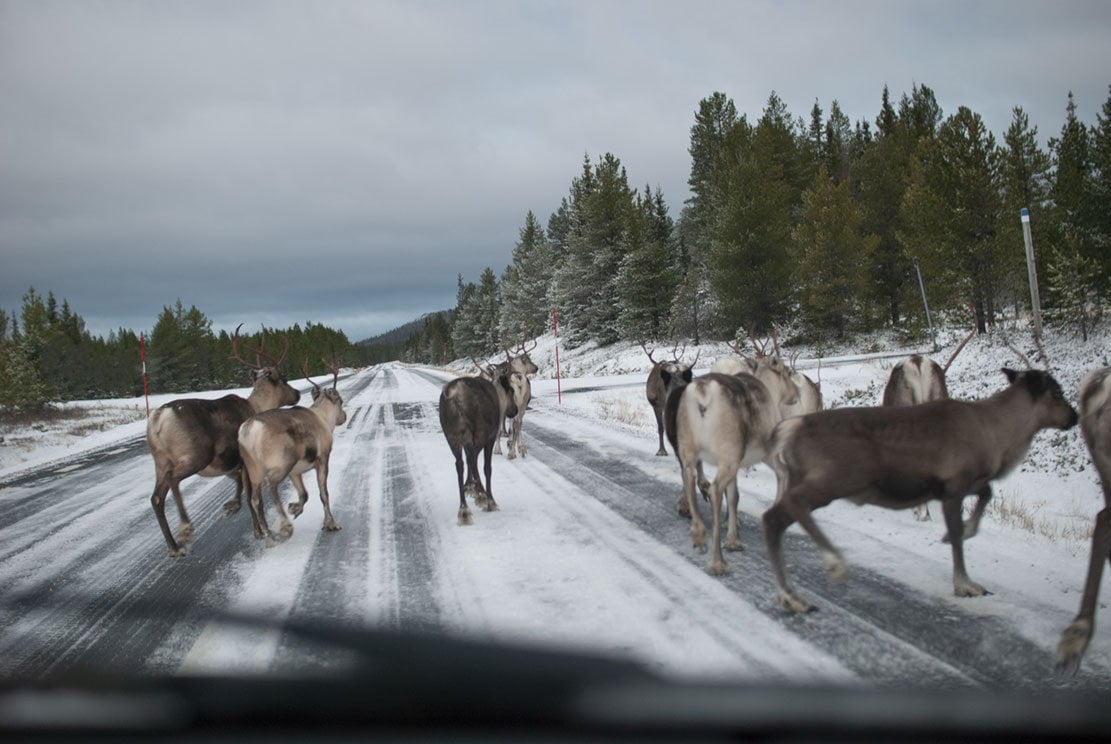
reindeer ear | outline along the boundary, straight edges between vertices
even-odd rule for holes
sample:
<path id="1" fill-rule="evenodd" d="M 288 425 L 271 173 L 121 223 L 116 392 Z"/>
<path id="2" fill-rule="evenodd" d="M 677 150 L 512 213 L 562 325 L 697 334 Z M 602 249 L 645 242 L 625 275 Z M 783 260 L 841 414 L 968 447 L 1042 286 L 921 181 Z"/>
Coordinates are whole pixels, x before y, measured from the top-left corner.
<path id="1" fill-rule="evenodd" d="M 660 378 L 666 388 L 670 384 L 672 376 L 670 372 L 665 369 L 661 367 L 660 372 Z"/>
<path id="2" fill-rule="evenodd" d="M 322 389 L 319 387 L 314 385 L 311 391 L 311 395 L 313 400 L 315 401 L 319 398 L 322 393 Z"/>
<path id="3" fill-rule="evenodd" d="M 693 371 L 691 368 L 687 368 L 682 372 L 681 377 L 684 381 L 684 382 L 689 384 L 693 378 Z"/>
<path id="4" fill-rule="evenodd" d="M 1009 368 L 1003 368 L 1002 371 L 1007 377 L 1010 383 L 1014 383 L 1018 376 L 1019 376 L 1019 372 Z"/>

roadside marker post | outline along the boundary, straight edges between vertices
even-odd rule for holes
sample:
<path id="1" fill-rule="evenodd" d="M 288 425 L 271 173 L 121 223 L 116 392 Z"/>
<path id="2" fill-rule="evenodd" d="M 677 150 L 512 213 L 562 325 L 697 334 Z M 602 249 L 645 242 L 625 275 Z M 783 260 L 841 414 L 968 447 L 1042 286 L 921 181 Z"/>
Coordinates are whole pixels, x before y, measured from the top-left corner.
<path id="1" fill-rule="evenodd" d="M 553 326 L 553 333 L 556 341 L 555 348 L 556 375 L 557 385 L 557 402 L 561 405 L 561 386 L 560 365 L 559 356 L 558 327 L 556 310 L 553 307 L 551 311 Z"/>
<path id="2" fill-rule="evenodd" d="M 1025 207 L 1020 210 L 1020 217 L 1022 225 L 1025 247 L 1031 298 L 1031 304 L 1035 330 L 1035 337 L 1040 340 L 1042 335 L 1041 311 L 1035 260 L 1033 249 L 1030 219 L 1030 211 Z"/>

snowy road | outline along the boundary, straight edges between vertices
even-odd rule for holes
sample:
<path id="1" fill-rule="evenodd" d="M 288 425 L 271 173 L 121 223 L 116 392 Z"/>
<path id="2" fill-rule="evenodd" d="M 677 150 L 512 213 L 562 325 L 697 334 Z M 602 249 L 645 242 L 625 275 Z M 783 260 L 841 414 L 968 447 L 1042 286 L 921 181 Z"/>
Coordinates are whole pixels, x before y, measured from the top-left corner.
<path id="1" fill-rule="evenodd" d="M 229 479 L 189 479 L 182 490 L 197 533 L 188 557 L 171 561 L 148 503 L 153 479 L 145 440 L 137 438 L 0 482 L 0 585 L 9 602 L 0 604 L 0 675 L 30 677 L 88 667 L 138 673 L 295 671 L 341 661 L 281 631 L 235 627 L 194 614 L 181 618 L 175 608 L 253 613 L 273 620 L 318 618 L 381 627 L 543 643 L 629 657 L 667 674 L 763 681 L 864 681 L 868 683 L 1018 689 L 1065 688 L 1111 689 L 1111 665 L 1098 644 L 1077 677 L 1055 677 L 1050 637 L 1071 618 L 1061 603 L 983 579 L 997 594 L 973 601 L 949 597 L 949 552 L 933 545 L 922 556 L 866 519 L 831 535 L 837 543 L 849 538 L 857 556 L 847 585 L 828 586 L 818 555 L 801 533 L 788 532 L 785 551 L 796 584 L 821 610 L 803 617 L 789 617 L 776 606 L 757 518 L 774 492 L 773 476 L 759 468 L 741 480 L 743 553 L 728 554 L 731 573 L 720 579 L 704 572 L 706 556 L 690 549 L 687 524 L 674 514 L 680 479 L 673 458 L 654 458 L 655 440 L 584 420 L 558 406 L 542 387 L 524 424 L 528 457 L 494 462 L 493 491 L 502 510 L 476 513 L 473 527 L 457 527 L 455 472 L 435 411 L 445 374 L 391 364 L 340 382 L 349 421 L 337 432 L 329 485 L 340 533 L 323 533 L 314 479 L 309 478 L 310 500 L 291 539 L 269 550 L 253 539 L 247 510 L 224 519 L 221 505 L 235 490 Z M 971 571 L 991 560 L 973 541 L 967 547 Z"/>

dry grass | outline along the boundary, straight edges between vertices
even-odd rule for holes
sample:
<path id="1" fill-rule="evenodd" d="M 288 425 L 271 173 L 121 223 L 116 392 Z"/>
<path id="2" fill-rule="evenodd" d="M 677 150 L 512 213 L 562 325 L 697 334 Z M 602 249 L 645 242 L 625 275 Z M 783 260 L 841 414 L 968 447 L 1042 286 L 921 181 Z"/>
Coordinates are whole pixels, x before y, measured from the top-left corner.
<path id="1" fill-rule="evenodd" d="M 596 400 L 601 418 L 614 421 L 636 427 L 647 426 L 655 421 L 651 416 L 650 409 L 646 402 L 642 402 L 638 405 L 634 405 L 628 398 L 618 397 L 603 397 Z"/>
<path id="2" fill-rule="evenodd" d="M 1038 515 L 1045 502 L 1024 503 L 1019 500 L 996 495 L 988 505 L 984 516 L 1002 524 L 1054 540 L 1062 540 L 1080 542 L 1087 542 L 1091 540 L 1094 520 L 1090 518 L 1084 519 L 1078 514 L 1073 517 L 1053 517 Z"/>

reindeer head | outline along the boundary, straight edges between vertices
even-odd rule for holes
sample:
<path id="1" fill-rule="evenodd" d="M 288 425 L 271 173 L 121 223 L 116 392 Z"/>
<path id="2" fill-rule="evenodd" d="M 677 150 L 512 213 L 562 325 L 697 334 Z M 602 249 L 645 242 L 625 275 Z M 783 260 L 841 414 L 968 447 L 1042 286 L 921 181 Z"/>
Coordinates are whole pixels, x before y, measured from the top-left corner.
<path id="1" fill-rule="evenodd" d="M 276 360 L 264 353 L 265 337 L 264 330 L 259 347 L 247 350 L 256 358 L 253 363 L 243 358 L 238 351 L 240 323 L 233 334 L 231 357 L 252 370 L 251 376 L 253 389 L 248 399 L 256 411 L 294 405 L 300 400 L 300 392 L 291 386 L 280 372 L 280 368 L 289 350 L 288 336 L 284 340 L 283 351 Z M 266 360 L 269 364 L 262 366 L 262 360 Z"/>
<path id="2" fill-rule="evenodd" d="M 329 405 L 332 409 L 332 418 L 334 427 L 343 424 L 347 419 L 346 413 L 343 409 L 343 401 L 341 396 L 338 392 L 338 367 L 325 360 L 321 360 L 333 373 L 333 386 L 329 388 L 322 388 L 309 377 L 308 357 L 307 353 L 303 365 L 305 379 L 309 381 L 312 386 L 311 395 L 313 399 L 312 408 L 323 408 Z"/>

